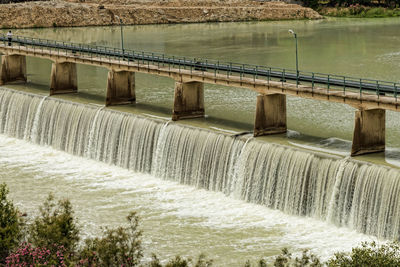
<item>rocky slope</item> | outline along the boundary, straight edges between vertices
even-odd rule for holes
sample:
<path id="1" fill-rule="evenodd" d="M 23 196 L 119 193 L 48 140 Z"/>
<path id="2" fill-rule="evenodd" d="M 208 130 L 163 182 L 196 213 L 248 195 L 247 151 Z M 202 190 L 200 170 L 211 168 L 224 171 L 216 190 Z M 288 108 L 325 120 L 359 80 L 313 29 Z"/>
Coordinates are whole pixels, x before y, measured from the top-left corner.
<path id="1" fill-rule="evenodd" d="M 64 1 L 32 2 L 0 5 L 0 27 L 5 28 L 17 28 L 67 26 L 87 26 L 119 24 L 116 16 L 120 17 L 124 24 L 151 24 L 174 23 L 211 22 L 218 22 L 264 20 L 309 19 L 317 19 L 322 17 L 311 9 L 296 5 L 277 2 L 239 1 L 235 0 L 221 1 L 210 0 L 192 1 L 158 1 L 132 0 L 90 0 L 86 2 Z"/>

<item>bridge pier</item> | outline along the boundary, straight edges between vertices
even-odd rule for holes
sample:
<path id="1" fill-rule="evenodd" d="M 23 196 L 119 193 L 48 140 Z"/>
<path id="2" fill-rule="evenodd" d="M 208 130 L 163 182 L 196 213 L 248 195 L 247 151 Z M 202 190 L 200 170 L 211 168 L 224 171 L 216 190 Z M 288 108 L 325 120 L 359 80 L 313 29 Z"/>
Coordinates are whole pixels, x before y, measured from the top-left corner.
<path id="1" fill-rule="evenodd" d="M 200 82 L 181 82 L 175 81 L 174 103 L 172 119 L 175 121 L 181 119 L 204 117 L 205 112 L 204 109 L 204 84 Z"/>
<path id="2" fill-rule="evenodd" d="M 59 94 L 73 93 L 77 93 L 77 71 L 75 63 L 67 62 L 53 62 L 52 66 L 51 75 L 50 95 Z"/>
<path id="3" fill-rule="evenodd" d="M 280 94 L 269 94 L 267 95 L 258 95 L 257 97 L 256 112 L 254 130 L 254 136 L 270 135 L 271 134 L 285 133 L 287 131 L 286 116 L 286 95 Z"/>
<path id="4" fill-rule="evenodd" d="M 354 129 L 351 156 L 361 155 L 370 153 L 381 152 L 385 150 L 385 109 L 358 109 L 355 113 L 355 125 Z"/>
<path id="5" fill-rule="evenodd" d="M 106 106 L 115 105 L 129 104 L 134 103 L 136 99 L 135 92 L 135 72 L 110 70 L 108 74 L 107 89 Z"/>
<path id="6" fill-rule="evenodd" d="M 26 82 L 27 80 L 26 69 L 26 57 L 21 55 L 3 55 L 2 58 L 0 76 L 0 85 L 7 84 L 5 83 L 16 81 L 21 81 Z"/>

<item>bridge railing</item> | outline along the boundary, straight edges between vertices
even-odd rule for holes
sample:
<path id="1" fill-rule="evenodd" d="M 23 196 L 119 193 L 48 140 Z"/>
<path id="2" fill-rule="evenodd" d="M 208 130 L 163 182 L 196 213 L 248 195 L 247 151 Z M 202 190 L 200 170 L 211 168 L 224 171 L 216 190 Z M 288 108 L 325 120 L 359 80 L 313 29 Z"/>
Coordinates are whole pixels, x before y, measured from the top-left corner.
<path id="1" fill-rule="evenodd" d="M 348 91 L 359 92 L 360 96 L 365 92 L 376 94 L 378 98 L 382 95 L 387 95 L 392 96 L 397 100 L 400 83 L 378 80 L 352 77 L 339 75 L 302 71 L 280 68 L 215 60 L 177 56 L 171 56 L 159 53 L 139 51 L 102 46 L 58 41 L 39 38 L 33 38 L 22 36 L 14 36 L 12 39 L 13 46 L 24 47 L 28 47 L 34 50 L 49 50 L 54 53 L 62 55 L 79 55 L 94 59 L 122 62 L 129 65 L 151 64 L 160 67 L 174 68 L 180 70 L 199 71 L 214 74 L 215 76 L 223 74 L 229 78 L 234 75 L 240 79 L 249 78 L 257 80 L 288 82 L 298 85 L 307 85 L 313 90 L 321 89 L 320 84 L 324 86 L 328 93 L 331 90 L 340 91 L 344 94 Z M 0 40 L 5 46 L 8 45 L 8 39 L 4 34 L 0 34 Z"/>

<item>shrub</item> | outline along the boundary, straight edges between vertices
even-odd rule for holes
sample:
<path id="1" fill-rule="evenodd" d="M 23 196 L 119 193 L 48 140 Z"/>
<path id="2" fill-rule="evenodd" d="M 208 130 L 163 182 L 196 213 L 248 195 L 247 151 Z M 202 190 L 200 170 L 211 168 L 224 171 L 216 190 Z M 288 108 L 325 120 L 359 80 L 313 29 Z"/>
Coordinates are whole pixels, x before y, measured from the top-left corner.
<path id="1" fill-rule="evenodd" d="M 354 267 L 359 266 L 382 266 L 391 267 L 400 266 L 400 248 L 399 243 L 394 242 L 387 244 L 379 245 L 374 242 L 369 243 L 365 242 L 359 247 L 353 248 L 350 253 L 336 253 L 333 258 L 330 259 L 327 264 L 331 267 L 340 266 Z"/>
<path id="2" fill-rule="evenodd" d="M 72 207 L 69 200 L 60 200 L 56 206 L 53 194 L 50 194 L 44 204 L 40 208 L 40 216 L 36 217 L 29 229 L 29 239 L 32 244 L 37 247 L 43 247 L 51 249 L 60 246 L 64 247 L 67 254 L 73 254 L 79 241 L 79 230 L 74 220 Z"/>
<path id="3" fill-rule="evenodd" d="M 17 266 L 58 266 L 62 267 L 67 266 L 64 259 L 65 248 L 61 246 L 55 246 L 52 250 L 45 248 L 36 247 L 35 249 L 32 245 L 28 243 L 22 243 L 15 252 L 11 253 L 6 259 L 6 267 Z M 53 250 L 56 253 L 52 253 Z"/>
<path id="4" fill-rule="evenodd" d="M 131 212 L 127 218 L 129 225 L 128 227 L 119 227 L 115 229 L 106 229 L 102 238 L 87 239 L 85 246 L 81 252 L 79 265 L 83 266 L 90 266 L 94 265 L 103 266 L 137 266 L 139 263 L 143 255 L 140 238 L 142 233 L 138 228 L 139 223 L 139 219 L 135 212 Z"/>
<path id="5" fill-rule="evenodd" d="M 198 258 L 197 262 L 193 262 L 191 258 L 183 258 L 180 256 L 175 256 L 175 258 L 171 259 L 164 267 L 191 267 L 189 266 L 198 267 L 211 267 L 212 265 L 213 260 L 208 260 L 204 254 L 200 254 L 199 258 Z M 147 265 L 145 266 L 150 267 L 163 267 L 156 255 L 152 253 L 152 261 Z"/>
<path id="6" fill-rule="evenodd" d="M 5 262 L 4 261 L 11 250 L 17 246 L 22 236 L 22 232 L 23 222 L 19 215 L 18 209 L 14 207 L 12 201 L 8 200 L 7 197 L 9 191 L 5 183 L 0 184 L 0 264 Z"/>
<path id="7" fill-rule="evenodd" d="M 289 249 L 283 248 L 281 254 L 275 258 L 274 265 L 276 267 L 281 267 L 294 266 L 298 267 L 303 266 L 315 267 L 319 267 L 323 266 L 323 265 L 318 257 L 306 250 L 303 251 L 301 258 L 297 257 L 293 259 L 292 254 L 287 250 Z M 261 265 L 261 260 L 260 262 L 260 267 Z"/>

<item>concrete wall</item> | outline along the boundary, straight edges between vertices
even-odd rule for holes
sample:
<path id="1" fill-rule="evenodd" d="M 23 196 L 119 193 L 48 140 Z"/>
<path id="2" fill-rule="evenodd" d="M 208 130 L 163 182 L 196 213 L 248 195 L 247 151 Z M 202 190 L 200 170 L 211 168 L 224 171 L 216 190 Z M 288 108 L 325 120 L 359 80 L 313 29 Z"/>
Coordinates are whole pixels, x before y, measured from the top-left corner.
<path id="1" fill-rule="evenodd" d="M 355 122 L 351 155 L 353 156 L 365 154 L 369 153 L 380 152 L 385 150 L 385 110 L 381 109 L 374 109 L 368 110 L 360 109 L 355 111 Z"/>
<path id="2" fill-rule="evenodd" d="M 53 62 L 52 66 L 51 75 L 50 95 L 58 94 L 71 93 L 76 93 L 78 89 L 77 88 L 77 71 L 75 63 L 67 62 Z"/>
<path id="3" fill-rule="evenodd" d="M 110 70 L 108 74 L 106 103 L 106 106 L 112 105 L 129 104 L 135 102 L 136 98 L 135 93 L 135 72 L 122 71 Z"/>
<path id="4" fill-rule="evenodd" d="M 258 95 L 257 98 L 256 112 L 254 130 L 254 136 L 259 136 L 272 134 L 283 133 L 287 132 L 286 117 L 286 95 L 280 94 L 270 94 L 268 95 Z"/>
<path id="5" fill-rule="evenodd" d="M 3 55 L 2 57 L 2 61 L 0 73 L 0 85 L 7 84 L 5 83 L 16 81 L 21 81 L 25 82 L 27 81 L 26 70 L 26 57 L 21 55 Z"/>
<path id="6" fill-rule="evenodd" d="M 204 117 L 204 84 L 200 82 L 180 82 L 176 81 L 175 86 L 174 103 L 172 120 L 176 120 L 188 118 Z"/>

